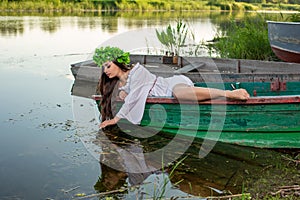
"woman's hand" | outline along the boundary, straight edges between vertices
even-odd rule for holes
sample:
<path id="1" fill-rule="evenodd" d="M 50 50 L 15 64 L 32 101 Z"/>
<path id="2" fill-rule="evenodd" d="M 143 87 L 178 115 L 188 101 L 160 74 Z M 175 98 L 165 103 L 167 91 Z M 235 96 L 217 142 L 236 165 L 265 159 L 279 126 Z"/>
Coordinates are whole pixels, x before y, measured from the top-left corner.
<path id="1" fill-rule="evenodd" d="M 248 92 L 244 89 L 235 89 L 237 90 L 230 91 L 226 91 L 226 97 L 231 99 L 242 100 L 246 100 L 250 98 L 250 96 Z"/>
<path id="2" fill-rule="evenodd" d="M 110 120 L 106 120 L 102 122 L 99 126 L 100 129 L 105 128 L 107 126 L 113 125 L 117 123 L 119 120 L 119 119 L 120 118 L 116 117 Z"/>

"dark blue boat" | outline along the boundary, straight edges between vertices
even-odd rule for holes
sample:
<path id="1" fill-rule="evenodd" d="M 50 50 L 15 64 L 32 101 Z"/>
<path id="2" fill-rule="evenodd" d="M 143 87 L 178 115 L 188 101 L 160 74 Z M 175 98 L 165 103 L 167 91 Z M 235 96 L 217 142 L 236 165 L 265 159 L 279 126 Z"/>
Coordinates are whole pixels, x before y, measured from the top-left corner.
<path id="1" fill-rule="evenodd" d="M 268 35 L 270 44 L 273 51 L 276 55 L 279 58 L 284 61 L 289 62 L 300 63 L 300 22 L 280 22 L 268 21 Z"/>

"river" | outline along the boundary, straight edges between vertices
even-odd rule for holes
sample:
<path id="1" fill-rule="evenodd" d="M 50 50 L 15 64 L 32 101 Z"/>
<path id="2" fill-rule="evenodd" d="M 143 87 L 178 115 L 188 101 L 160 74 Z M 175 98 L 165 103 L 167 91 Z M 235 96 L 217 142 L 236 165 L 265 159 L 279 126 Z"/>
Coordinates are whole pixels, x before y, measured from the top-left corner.
<path id="1" fill-rule="evenodd" d="M 1 107 L 0 124 L 1 128 L 0 139 L 0 199 L 68 199 L 104 191 L 99 185 L 103 185 L 107 176 L 102 173 L 112 174 L 107 178 L 117 177 L 124 179 L 122 184 L 130 182 L 127 174 L 119 174 L 108 167 L 99 165 L 99 157 L 95 156 L 95 149 L 104 149 L 103 139 L 96 146 L 84 140 L 97 137 L 97 112 L 96 105 L 92 100 L 70 95 L 74 80 L 70 70 L 70 64 L 91 58 L 95 48 L 102 44 L 118 44 L 127 50 L 140 50 L 141 43 L 145 42 L 142 47 L 145 48 L 152 44 L 150 39 L 155 39 L 153 35 L 149 34 L 148 30 L 162 29 L 169 23 L 175 24 L 177 17 L 162 17 L 154 13 L 152 17 L 128 16 L 117 15 L 111 16 L 25 16 L 0 16 L 0 97 Z M 212 187 L 223 191 L 224 181 L 216 181 L 223 178 L 225 174 L 230 175 L 234 171 L 224 169 L 224 173 L 207 174 L 201 177 L 200 172 L 194 176 L 178 177 L 174 180 L 179 181 L 183 178 L 197 184 L 189 187 L 187 183 L 180 188 L 175 188 L 168 182 L 166 196 L 185 196 L 189 194 L 207 196 Z M 217 25 L 214 13 L 187 18 L 196 36 L 196 40 L 211 40 L 215 33 Z M 140 190 L 134 190 L 124 194 L 119 194 L 122 198 L 134 199 L 143 193 L 155 194 L 156 190 L 149 186 Z M 167 174 L 161 169 L 153 173 L 144 175 L 142 181 L 151 182 L 166 180 Z M 197 158 L 188 163 L 195 168 L 186 170 L 187 174 L 195 170 Z M 198 161 L 202 164 L 201 170 L 209 169 L 212 164 Z M 230 183 L 228 188 L 236 193 L 240 192 L 240 188 L 234 190 L 234 184 Z M 93 119 L 84 118 L 86 112 L 92 113 Z M 216 156 L 208 157 L 208 161 L 216 162 Z M 229 163 L 223 159 L 218 165 Z M 149 36 L 150 40 L 145 40 L 145 35 Z M 201 186 L 206 186 L 206 192 Z M 107 189 L 112 190 L 116 188 L 112 187 Z M 217 187 L 223 184 L 222 188 Z M 234 166 L 233 162 L 230 166 Z"/>

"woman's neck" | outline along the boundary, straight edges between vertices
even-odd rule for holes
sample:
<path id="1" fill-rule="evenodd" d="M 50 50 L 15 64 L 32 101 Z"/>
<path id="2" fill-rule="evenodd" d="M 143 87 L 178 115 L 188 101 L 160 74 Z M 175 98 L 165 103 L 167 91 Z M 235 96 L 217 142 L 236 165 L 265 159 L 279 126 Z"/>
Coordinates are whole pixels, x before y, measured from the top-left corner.
<path id="1" fill-rule="evenodd" d="M 122 85 L 125 85 L 126 84 L 129 72 L 129 70 L 125 72 L 122 71 L 119 76 L 118 76 L 120 81 Z"/>

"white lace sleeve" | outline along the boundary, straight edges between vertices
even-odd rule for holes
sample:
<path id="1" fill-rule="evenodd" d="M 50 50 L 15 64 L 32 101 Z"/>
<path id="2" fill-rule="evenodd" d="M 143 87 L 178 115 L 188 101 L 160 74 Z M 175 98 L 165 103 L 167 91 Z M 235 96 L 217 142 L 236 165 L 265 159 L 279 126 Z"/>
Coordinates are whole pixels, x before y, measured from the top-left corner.
<path id="1" fill-rule="evenodd" d="M 152 74 L 145 68 L 141 65 L 137 64 L 131 71 L 130 74 L 130 78 L 128 78 L 128 84 L 126 84 L 128 88 L 128 94 L 125 99 L 123 104 L 116 116 L 120 118 L 124 118 L 134 124 L 140 124 L 140 122 L 143 116 L 145 105 L 145 103 L 149 93 L 149 91 L 153 85 L 154 82 L 156 77 Z"/>

